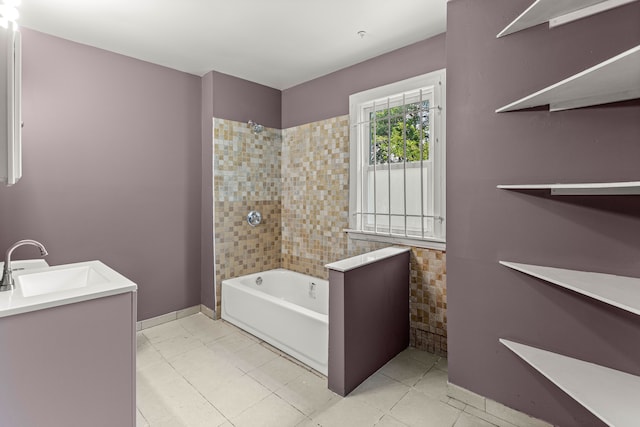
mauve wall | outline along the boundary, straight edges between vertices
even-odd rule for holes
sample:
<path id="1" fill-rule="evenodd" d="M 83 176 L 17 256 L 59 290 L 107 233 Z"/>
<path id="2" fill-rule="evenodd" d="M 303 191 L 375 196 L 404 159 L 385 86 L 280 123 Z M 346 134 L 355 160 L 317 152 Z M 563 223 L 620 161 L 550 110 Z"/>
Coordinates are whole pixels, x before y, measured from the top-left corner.
<path id="1" fill-rule="evenodd" d="M 561 289 L 498 265 L 498 259 L 640 277 L 640 197 L 552 197 L 538 193 L 511 192 L 494 188 L 499 184 L 638 180 L 640 152 L 640 101 L 551 113 L 544 109 L 496 114 L 495 109 L 615 55 L 640 43 L 640 3 L 634 3 L 551 30 L 545 24 L 498 40 L 495 35 L 531 4 L 531 0 L 455 0 L 448 2 L 447 65 L 448 106 L 447 175 L 447 257 L 449 320 L 449 380 L 453 383 L 560 426 L 598 426 L 603 424 L 498 342 L 502 337 L 640 375 L 640 317 Z"/>
<path id="2" fill-rule="evenodd" d="M 24 177 L 14 187 L 0 187 L 0 250 L 4 251 L 14 241 L 25 238 L 34 238 L 45 244 L 51 254 L 46 258 L 51 265 L 99 259 L 137 283 L 139 287 L 138 317 L 144 319 L 200 303 L 200 102 L 200 78 L 116 54 L 24 29 L 23 34 L 23 156 Z M 34 248 L 22 248 L 15 252 L 16 258 L 36 257 Z"/>
<path id="3" fill-rule="evenodd" d="M 256 83 L 218 72 L 212 70 L 212 91 L 213 115 L 217 118 L 242 122 L 254 121 L 264 126 L 278 129 L 282 129 L 281 108 L 281 91 Z"/>
<path id="4" fill-rule="evenodd" d="M 304 124 L 341 116 L 349 113 L 349 95 L 440 69 L 445 68 L 446 52 L 445 33 L 396 50 L 285 90 L 282 93 L 282 128 L 284 129 Z"/>

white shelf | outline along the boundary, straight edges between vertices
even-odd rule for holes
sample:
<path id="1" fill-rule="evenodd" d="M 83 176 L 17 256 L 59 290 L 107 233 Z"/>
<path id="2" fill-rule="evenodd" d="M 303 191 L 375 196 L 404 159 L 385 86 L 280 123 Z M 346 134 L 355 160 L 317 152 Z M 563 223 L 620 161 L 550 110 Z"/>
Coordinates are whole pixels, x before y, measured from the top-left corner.
<path id="1" fill-rule="evenodd" d="M 570 290 L 638 315 L 640 315 L 640 278 L 636 278 L 599 273 L 563 269 L 550 267 L 499 261 L 502 265 Z"/>
<path id="2" fill-rule="evenodd" d="M 556 111 L 640 98 L 640 44 L 601 63 L 550 86 L 500 108 L 496 112 L 506 112 L 546 105 L 550 105 L 550 111 Z"/>
<path id="3" fill-rule="evenodd" d="M 550 26 L 559 25 L 594 14 L 635 1 L 634 0 L 537 0 L 535 2 L 499 33 L 496 37 L 500 37 L 544 23 L 549 22 Z"/>
<path id="4" fill-rule="evenodd" d="M 559 183 L 553 184 L 534 184 L 498 185 L 496 188 L 510 190 L 550 190 L 552 195 L 640 195 L 640 181 L 632 181 L 628 182 L 591 183 L 583 183 L 563 184 Z"/>
<path id="5" fill-rule="evenodd" d="M 640 377 L 609 368 L 506 340 L 500 339 L 501 343 L 507 347 L 571 397 L 582 405 L 609 426 L 620 427 L 637 427 L 640 419 Z"/>

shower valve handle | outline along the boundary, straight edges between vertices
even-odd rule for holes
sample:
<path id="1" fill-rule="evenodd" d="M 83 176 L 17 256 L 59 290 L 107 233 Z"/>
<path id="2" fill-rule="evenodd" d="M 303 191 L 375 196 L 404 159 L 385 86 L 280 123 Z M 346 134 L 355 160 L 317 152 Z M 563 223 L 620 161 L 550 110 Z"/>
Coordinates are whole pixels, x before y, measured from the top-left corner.
<path id="1" fill-rule="evenodd" d="M 250 226 L 254 227 L 260 224 L 262 220 L 262 216 L 260 212 L 258 211 L 251 211 L 247 216 L 247 221 Z"/>

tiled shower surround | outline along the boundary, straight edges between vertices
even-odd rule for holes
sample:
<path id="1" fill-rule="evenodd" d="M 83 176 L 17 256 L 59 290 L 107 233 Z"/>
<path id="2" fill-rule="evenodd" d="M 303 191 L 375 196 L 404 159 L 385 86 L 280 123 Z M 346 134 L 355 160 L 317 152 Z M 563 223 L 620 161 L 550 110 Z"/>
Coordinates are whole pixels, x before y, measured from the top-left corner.
<path id="1" fill-rule="evenodd" d="M 260 133 L 253 133 L 248 124 L 215 118 L 214 123 L 213 173 L 214 203 L 214 237 L 216 313 L 220 313 L 221 282 L 225 279 L 281 267 L 281 150 L 282 146 L 280 130 L 266 128 Z M 251 227 L 246 220 L 247 215 L 252 209 L 262 213 L 262 223 L 256 227 Z"/>
<path id="2" fill-rule="evenodd" d="M 348 257 L 348 239 L 343 231 L 348 225 L 349 140 L 348 115 L 322 121 L 303 125 L 283 130 L 282 171 L 283 182 L 282 191 L 283 212 L 282 217 L 282 229 L 283 243 L 282 247 L 283 267 L 292 270 L 328 280 L 328 273 L 325 264 Z"/>
<path id="3" fill-rule="evenodd" d="M 214 195 L 215 223 L 216 311 L 220 312 L 220 283 L 227 278 L 280 267 L 326 279 L 328 274 L 325 264 L 387 246 L 388 244 L 350 240 L 343 230 L 348 228 L 349 142 L 349 116 L 341 116 L 279 131 L 267 128 L 260 134 L 253 134 L 245 123 L 214 119 Z M 411 345 L 442 355 L 447 354 L 446 323 L 446 253 L 439 251 L 412 247 L 410 295 Z M 255 228 L 250 227 L 245 220 L 247 213 L 255 208 L 263 213 L 263 224 Z"/>

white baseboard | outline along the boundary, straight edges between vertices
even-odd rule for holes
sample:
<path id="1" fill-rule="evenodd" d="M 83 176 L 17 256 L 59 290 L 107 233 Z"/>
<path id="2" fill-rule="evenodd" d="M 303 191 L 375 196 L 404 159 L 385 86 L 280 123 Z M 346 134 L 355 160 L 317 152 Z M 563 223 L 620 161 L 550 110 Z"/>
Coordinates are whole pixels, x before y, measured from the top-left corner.
<path id="1" fill-rule="evenodd" d="M 214 320 L 217 320 L 216 317 L 214 310 L 213 310 L 206 306 L 202 304 L 200 306 L 200 312 L 201 312 L 208 317 Z"/>
<path id="2" fill-rule="evenodd" d="M 466 389 L 451 383 L 447 383 L 447 395 L 451 398 L 460 401 L 467 405 L 464 410 L 468 413 L 500 427 L 553 427 L 552 425 L 544 421 L 537 419 L 519 411 L 513 409 Z"/>
<path id="3" fill-rule="evenodd" d="M 136 330 L 139 331 L 155 326 L 192 315 L 198 313 L 202 311 L 201 305 L 197 305 L 180 310 L 168 313 L 155 317 L 136 322 Z"/>

